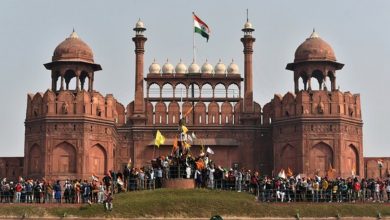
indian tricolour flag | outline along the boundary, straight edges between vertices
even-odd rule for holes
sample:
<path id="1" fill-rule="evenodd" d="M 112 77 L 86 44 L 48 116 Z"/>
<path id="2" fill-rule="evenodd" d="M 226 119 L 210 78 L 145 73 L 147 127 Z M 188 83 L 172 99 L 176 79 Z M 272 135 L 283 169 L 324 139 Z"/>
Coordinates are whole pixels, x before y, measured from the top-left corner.
<path id="1" fill-rule="evenodd" d="M 210 30 L 207 24 L 204 22 L 198 17 L 193 12 L 194 26 L 194 32 L 199 34 L 208 40 L 209 38 Z"/>

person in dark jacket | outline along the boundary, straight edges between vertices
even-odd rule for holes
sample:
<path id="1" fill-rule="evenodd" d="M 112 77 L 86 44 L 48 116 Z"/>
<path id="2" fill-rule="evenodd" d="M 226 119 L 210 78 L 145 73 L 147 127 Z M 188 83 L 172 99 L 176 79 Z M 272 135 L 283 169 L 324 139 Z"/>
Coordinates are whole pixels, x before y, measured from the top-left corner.
<path id="1" fill-rule="evenodd" d="M 58 179 L 55 185 L 54 184 L 55 199 L 57 203 L 61 203 L 61 190 L 62 192 L 60 182 Z"/>

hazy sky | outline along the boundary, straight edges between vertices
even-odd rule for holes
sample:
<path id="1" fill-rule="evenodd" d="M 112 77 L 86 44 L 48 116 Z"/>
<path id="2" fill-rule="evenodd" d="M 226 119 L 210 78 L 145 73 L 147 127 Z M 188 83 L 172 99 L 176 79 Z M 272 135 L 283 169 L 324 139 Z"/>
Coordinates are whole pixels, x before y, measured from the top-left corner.
<path id="1" fill-rule="evenodd" d="M 257 39 L 254 48 L 254 99 L 263 106 L 272 99 L 275 93 L 284 94 L 288 91 L 293 91 L 293 72 L 285 70 L 286 64 L 293 61 L 295 49 L 309 36 L 314 26 L 317 33 L 333 47 L 339 62 L 345 63 L 345 67 L 337 73 L 340 90 L 361 94 L 362 109 L 364 124 L 364 156 L 390 156 L 389 145 L 386 140 L 390 127 L 390 108 L 387 85 L 390 81 L 390 1 L 359 1 L 355 0 L 341 1 L 276 1 L 187 1 L 183 0 L 169 1 L 158 0 L 154 1 L 95 1 L 52 1 L 38 1 L 1 0 L 0 5 L 0 68 L 1 72 L 0 89 L 1 106 L 0 111 L 0 156 L 23 156 L 24 148 L 24 123 L 26 107 L 27 93 L 45 92 L 51 85 L 50 71 L 46 70 L 42 64 L 50 62 L 55 47 L 69 35 L 74 27 L 79 36 L 90 45 L 94 52 L 96 62 L 102 65 L 103 70 L 96 73 L 94 88 L 104 94 L 111 93 L 126 106 L 134 97 L 134 45 L 131 38 L 134 34 L 132 29 L 139 17 L 143 20 L 147 29 L 146 34 L 145 72 L 155 57 L 161 65 L 168 59 L 175 65 L 182 59 L 188 66 L 192 60 L 192 10 L 208 24 L 212 32 L 208 43 L 197 34 L 196 43 L 198 48 L 197 57 L 200 65 L 207 59 L 214 66 L 220 58 L 227 66 L 233 58 L 243 71 L 243 49 L 240 40 L 242 34 L 241 30 L 246 18 L 246 8 L 249 8 L 249 17 L 255 29 L 254 35 Z"/>

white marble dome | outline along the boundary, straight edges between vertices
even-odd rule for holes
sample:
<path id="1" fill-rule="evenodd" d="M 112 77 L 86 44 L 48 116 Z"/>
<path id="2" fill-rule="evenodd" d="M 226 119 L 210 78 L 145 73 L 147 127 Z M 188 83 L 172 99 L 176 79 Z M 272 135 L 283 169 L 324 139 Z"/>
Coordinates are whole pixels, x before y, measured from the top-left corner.
<path id="1" fill-rule="evenodd" d="M 159 74 L 161 69 L 160 65 L 154 60 L 153 62 L 149 67 L 149 73 L 155 74 Z"/>
<path id="2" fill-rule="evenodd" d="M 212 74 L 213 68 L 213 66 L 206 60 L 204 64 L 202 65 L 201 72 L 204 74 Z"/>
<path id="3" fill-rule="evenodd" d="M 136 28 L 144 28 L 144 23 L 139 19 L 136 24 Z"/>
<path id="4" fill-rule="evenodd" d="M 176 65 L 175 72 L 177 74 L 185 74 L 187 71 L 187 66 L 183 63 L 181 59 L 180 58 L 180 62 Z"/>
<path id="5" fill-rule="evenodd" d="M 226 68 L 225 64 L 222 63 L 220 59 L 219 61 L 216 65 L 214 69 L 215 74 L 225 74 L 226 72 Z"/>
<path id="6" fill-rule="evenodd" d="M 229 65 L 227 70 L 228 74 L 239 74 L 239 68 L 237 64 L 233 62 L 235 61 L 233 59 L 232 61 Z"/>
<path id="7" fill-rule="evenodd" d="M 162 68 L 162 72 L 165 74 L 173 74 L 174 70 L 174 66 L 170 63 L 169 64 L 168 59 L 165 64 L 164 64 Z"/>
<path id="8" fill-rule="evenodd" d="M 244 29 L 253 29 L 253 28 L 252 24 L 248 21 L 244 24 Z"/>
<path id="9" fill-rule="evenodd" d="M 188 73 L 198 73 L 200 72 L 200 68 L 198 64 L 194 63 L 196 62 L 194 60 L 189 67 L 188 69 Z"/>

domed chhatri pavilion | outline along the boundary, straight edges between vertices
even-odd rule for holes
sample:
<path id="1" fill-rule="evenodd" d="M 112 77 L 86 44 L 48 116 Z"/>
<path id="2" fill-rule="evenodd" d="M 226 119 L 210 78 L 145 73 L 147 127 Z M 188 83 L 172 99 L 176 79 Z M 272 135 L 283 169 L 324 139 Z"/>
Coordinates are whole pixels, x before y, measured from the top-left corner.
<path id="1" fill-rule="evenodd" d="M 340 91 L 336 83 L 336 71 L 341 70 L 344 64 L 338 62 L 331 46 L 314 31 L 296 50 L 294 61 L 285 68 L 293 72 L 295 90 L 284 95 L 275 94 L 269 103 L 262 106 L 253 100 L 253 48 L 255 40 L 253 34 L 255 30 L 250 22 L 245 23 L 241 40 L 243 45 L 244 61 L 242 73 L 233 59 L 227 67 L 221 59 L 215 66 L 206 60 L 201 66 L 194 61 L 187 66 L 181 59 L 175 67 L 168 59 L 162 66 L 154 60 L 144 75 L 144 45 L 147 40 L 143 23 L 139 20 L 134 28 L 135 58 L 134 99 L 125 107 L 110 94 L 104 96 L 94 88 L 95 72 L 103 69 L 94 60 L 92 49 L 74 32 L 55 48 L 51 62 L 43 65 L 51 72 L 52 86 L 45 93 L 28 94 L 25 127 L 25 158 L 0 158 L 0 164 L 8 163 L 0 169 L 0 175 L 23 175 L 28 177 L 65 178 L 86 178 L 93 174 L 102 175 L 108 170 L 122 170 L 131 158 L 135 167 L 148 165 L 153 156 L 170 154 L 174 138 L 178 132 L 178 123 L 184 112 L 191 112 L 185 116 L 187 127 L 197 135 L 190 150 L 193 155 L 198 155 L 202 145 L 212 148 L 215 154 L 211 156 L 218 166 L 259 169 L 262 174 L 274 174 L 283 168 L 311 176 L 315 174 L 323 175 L 331 168 L 335 169 L 336 175 L 349 176 L 353 174 L 370 177 L 379 176 L 375 158 L 368 158 L 364 161 L 363 154 L 361 104 L 359 95 Z M 166 138 L 165 144 L 156 150 L 153 145 L 157 128 Z"/>

